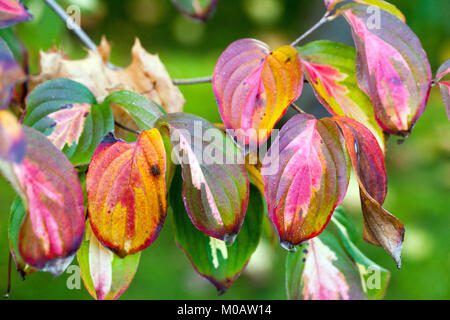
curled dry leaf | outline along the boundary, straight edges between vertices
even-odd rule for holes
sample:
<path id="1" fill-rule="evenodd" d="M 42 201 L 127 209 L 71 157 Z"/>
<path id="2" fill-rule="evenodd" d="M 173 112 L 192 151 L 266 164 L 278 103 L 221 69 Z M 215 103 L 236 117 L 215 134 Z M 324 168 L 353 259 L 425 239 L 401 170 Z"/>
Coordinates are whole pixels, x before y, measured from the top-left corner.
<path id="1" fill-rule="evenodd" d="M 162 139 L 157 128 L 142 132 L 135 143 L 129 143 L 115 139 L 112 135 L 107 135 L 97 149 L 90 164 L 86 182 L 88 200 L 89 218 L 93 231 L 102 244 L 109 248 L 122 258 L 130 254 L 135 253 L 149 246 L 157 237 L 165 219 L 167 210 L 165 177 L 166 169 L 166 156 Z"/>
<path id="2" fill-rule="evenodd" d="M 291 250 L 297 245 L 320 234 L 328 223 L 335 208 L 343 199 L 347 190 L 349 178 L 349 162 L 342 137 L 336 125 L 329 119 L 316 120 L 312 115 L 303 114 L 292 117 L 281 129 L 277 139 L 271 147 L 263 160 L 262 174 L 269 215 L 278 232 L 281 244 L 285 248 Z M 279 167 L 272 167 L 275 163 Z"/>
<path id="3" fill-rule="evenodd" d="M 384 160 L 384 155 L 374 136 L 368 129 L 358 122 L 352 119 L 345 117 L 333 117 L 332 119 L 336 122 L 342 131 L 354 170 L 359 184 L 360 190 L 361 203 L 364 219 L 364 240 L 372 244 L 383 247 L 394 259 L 399 268 L 401 265 L 401 250 L 405 231 L 402 223 L 395 217 L 382 207 L 387 193 L 387 175 Z"/>
<path id="4" fill-rule="evenodd" d="M 104 38 L 97 52 L 89 51 L 86 58 L 79 60 L 71 60 L 66 57 L 63 52 L 53 50 L 40 53 L 40 73 L 31 77 L 30 82 L 31 88 L 45 81 L 58 78 L 68 78 L 84 84 L 94 95 L 100 104 L 109 94 L 119 90 L 128 90 L 140 94 L 162 106 L 166 112 L 181 112 L 185 101 L 180 91 L 173 83 L 165 67 L 157 55 L 150 54 L 143 47 L 137 38 L 132 49 L 132 63 L 125 69 L 111 68 L 108 62 L 110 51 L 110 46 Z M 112 107 L 116 121 L 138 131 L 138 126 L 128 112 L 118 105 L 113 104 Z"/>

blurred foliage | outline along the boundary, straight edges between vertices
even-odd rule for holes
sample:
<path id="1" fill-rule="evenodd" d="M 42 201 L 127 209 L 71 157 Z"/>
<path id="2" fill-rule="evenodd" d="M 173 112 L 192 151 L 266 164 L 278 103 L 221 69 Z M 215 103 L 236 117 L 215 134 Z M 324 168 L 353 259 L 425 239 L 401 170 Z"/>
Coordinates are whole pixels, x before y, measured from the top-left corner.
<path id="1" fill-rule="evenodd" d="M 204 25 L 182 17 L 169 0 L 68 0 L 59 2 L 65 7 L 74 4 L 80 7 L 82 28 L 98 43 L 102 35 L 106 35 L 113 47 L 111 59 L 114 64 L 125 66 L 130 62 L 130 49 L 135 38 L 140 38 L 146 50 L 159 54 L 173 78 L 185 78 L 211 75 L 218 56 L 230 42 L 240 38 L 254 37 L 267 42 L 272 48 L 289 43 L 321 17 L 324 11 L 323 2 L 306 0 L 220 0 L 215 16 Z M 389 190 L 385 207 L 394 214 L 405 224 L 406 230 L 402 270 L 397 270 L 392 260 L 382 249 L 366 244 L 363 248 L 367 256 L 392 272 L 392 278 L 386 295 L 386 299 L 450 299 L 450 287 L 448 273 L 450 265 L 450 196 L 450 128 L 438 90 L 434 88 L 426 111 L 414 129 L 413 134 L 400 146 L 395 138 L 390 138 L 387 159 Z M 285 299 L 284 260 L 286 252 L 278 246 L 272 246 L 268 236 L 264 238 L 247 269 L 226 294 L 218 298 L 214 287 L 197 275 L 184 254 L 174 243 L 172 220 L 169 216 L 159 237 L 142 255 L 137 275 L 123 299 Z M 450 57 L 450 0 L 392 0 L 404 13 L 411 28 L 417 33 L 427 53 L 434 72 L 443 61 Z M 80 58 L 86 55 L 80 42 L 41 0 L 24 0 L 36 19 L 18 27 L 20 36 L 29 50 L 31 71 L 37 73 L 39 50 L 46 50 L 53 46 L 60 47 L 72 58 Z M 82 299 L 90 297 L 81 283 L 81 290 L 67 288 L 66 283 L 70 275 L 66 273 L 54 281 L 50 274 L 41 273 L 30 275 L 24 282 L 13 272 L 12 299 Z M 220 119 L 210 83 L 180 87 L 186 99 L 185 111 L 219 123 Z M 6 289 L 8 253 L 7 229 L 8 215 L 15 194 L 2 178 L 0 182 L 0 258 L 0 293 Z M 344 20 L 340 18 L 322 27 L 306 40 L 329 39 L 352 44 L 350 31 Z M 352 184 L 344 204 L 362 230 L 362 221 L 356 184 Z M 326 114 L 307 87 L 298 102 L 304 109 L 319 115 Z"/>

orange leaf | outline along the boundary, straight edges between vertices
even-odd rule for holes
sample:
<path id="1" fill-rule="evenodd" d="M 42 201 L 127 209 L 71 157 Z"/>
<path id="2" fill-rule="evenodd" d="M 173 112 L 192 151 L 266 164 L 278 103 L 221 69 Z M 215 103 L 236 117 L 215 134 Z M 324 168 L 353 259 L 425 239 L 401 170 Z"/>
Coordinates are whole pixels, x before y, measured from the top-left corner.
<path id="1" fill-rule="evenodd" d="M 109 248 L 121 257 L 137 252 L 149 246 L 157 237 L 166 216 L 167 205 L 166 200 L 166 187 L 165 183 L 166 157 L 163 143 L 160 133 L 155 129 L 151 129 L 140 134 L 137 142 L 129 143 L 115 139 L 112 135 L 108 135 L 96 150 L 89 168 L 87 176 L 87 183 L 89 218 L 93 231 L 102 244 Z"/>

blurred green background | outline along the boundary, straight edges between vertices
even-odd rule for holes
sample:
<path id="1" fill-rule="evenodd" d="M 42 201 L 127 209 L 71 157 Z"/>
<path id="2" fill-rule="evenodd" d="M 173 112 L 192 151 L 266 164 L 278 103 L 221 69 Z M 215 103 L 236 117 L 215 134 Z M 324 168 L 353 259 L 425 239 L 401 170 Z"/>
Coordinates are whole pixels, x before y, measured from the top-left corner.
<path id="1" fill-rule="evenodd" d="M 211 75 L 216 59 L 229 43 L 240 38 L 253 37 L 266 42 L 273 48 L 289 43 L 318 20 L 324 12 L 323 0 L 221 0 L 215 15 L 205 24 L 190 21 L 181 16 L 169 0 L 74 0 L 58 2 L 65 8 L 72 4 L 81 7 L 81 25 L 97 44 L 104 34 L 113 46 L 111 62 L 125 67 L 130 61 L 130 50 L 135 38 L 139 38 L 149 52 L 158 53 L 173 78 L 185 78 Z M 389 179 L 389 190 L 385 207 L 405 224 L 406 230 L 402 270 L 397 270 L 391 258 L 382 249 L 366 244 L 362 245 L 365 252 L 371 259 L 392 271 L 391 281 L 385 299 L 450 299 L 449 273 L 450 267 L 450 128 L 438 90 L 433 88 L 427 109 L 409 138 L 401 146 L 394 137 L 390 139 L 387 160 Z M 131 286 L 123 295 L 123 299 L 285 299 L 284 261 L 285 251 L 277 246 L 273 247 L 267 238 L 263 238 L 247 269 L 224 296 L 218 297 L 214 287 L 197 275 L 185 256 L 176 246 L 173 240 L 172 220 L 169 216 L 158 240 L 143 252 L 139 269 Z M 428 55 L 433 71 L 450 56 L 450 0 L 392 0 L 406 15 L 408 25 L 417 33 Z M 71 58 L 81 58 L 87 54 L 79 41 L 41 0 L 30 0 L 25 2 L 35 17 L 34 21 L 20 25 L 18 31 L 30 53 L 32 72 L 38 72 L 38 50 L 47 50 L 52 46 L 61 47 Z M 63 274 L 55 281 L 50 274 L 36 273 L 23 281 L 13 272 L 12 299 L 90 299 L 82 284 L 81 289 L 68 290 L 66 284 L 69 274 Z M 186 99 L 185 111 L 199 115 L 215 122 L 220 120 L 210 83 L 180 87 Z M 8 262 L 7 221 L 14 193 L 2 178 L 0 185 L 0 293 L 6 290 Z M 327 39 L 352 44 L 349 28 L 341 17 L 322 27 L 304 41 Z M 343 205 L 349 210 L 358 226 L 362 230 L 361 215 L 357 187 L 353 182 Z M 315 100 L 309 87 L 305 85 L 305 90 L 297 103 L 303 108 L 318 115 L 324 114 L 323 108 Z"/>

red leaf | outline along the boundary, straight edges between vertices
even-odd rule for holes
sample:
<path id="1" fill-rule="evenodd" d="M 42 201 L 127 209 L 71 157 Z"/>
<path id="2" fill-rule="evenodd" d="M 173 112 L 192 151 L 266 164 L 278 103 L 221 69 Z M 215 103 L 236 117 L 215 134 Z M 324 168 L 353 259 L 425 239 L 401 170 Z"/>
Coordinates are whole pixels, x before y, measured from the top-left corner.
<path id="1" fill-rule="evenodd" d="M 346 144 L 359 185 L 360 189 L 361 202 L 364 219 L 364 240 L 375 245 L 383 247 L 394 259 L 399 267 L 401 266 L 401 252 L 404 236 L 404 228 L 402 223 L 395 217 L 382 207 L 386 196 L 387 188 L 387 176 L 384 161 L 384 155 L 374 136 L 368 129 L 358 122 L 350 118 L 337 116 L 332 118 L 339 126 L 343 133 Z"/>

